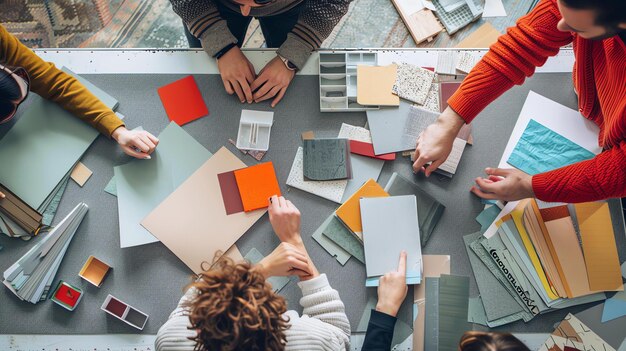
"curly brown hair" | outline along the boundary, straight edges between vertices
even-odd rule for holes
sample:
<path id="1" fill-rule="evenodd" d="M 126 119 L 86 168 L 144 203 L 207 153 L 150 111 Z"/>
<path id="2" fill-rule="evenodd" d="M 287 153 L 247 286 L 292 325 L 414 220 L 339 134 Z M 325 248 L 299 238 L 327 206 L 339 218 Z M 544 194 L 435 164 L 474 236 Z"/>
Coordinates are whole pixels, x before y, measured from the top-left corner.
<path id="1" fill-rule="evenodd" d="M 286 342 L 285 330 L 288 326 L 288 320 L 281 315 L 287 311 L 285 299 L 274 292 L 263 275 L 254 269 L 249 262 L 235 263 L 230 259 L 222 258 L 214 264 L 212 268 L 200 274 L 197 280 L 189 286 L 198 290 L 198 294 L 187 305 L 190 312 L 191 329 L 197 330 L 197 335 L 192 340 L 196 342 L 195 351 L 211 350 L 227 351 L 234 350 L 284 350 Z"/>
<path id="2" fill-rule="evenodd" d="M 460 341 L 459 346 L 459 351 L 530 351 L 528 347 L 513 335 L 509 333 L 486 332 L 474 331 L 469 331 L 464 333 Z"/>

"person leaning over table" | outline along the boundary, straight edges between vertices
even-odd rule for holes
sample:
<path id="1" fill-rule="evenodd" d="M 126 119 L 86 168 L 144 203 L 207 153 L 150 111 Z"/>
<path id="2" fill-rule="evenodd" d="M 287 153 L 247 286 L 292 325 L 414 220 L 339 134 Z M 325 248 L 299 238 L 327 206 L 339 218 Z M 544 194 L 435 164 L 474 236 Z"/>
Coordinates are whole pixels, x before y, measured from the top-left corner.
<path id="1" fill-rule="evenodd" d="M 397 270 L 387 273 L 380 278 L 378 289 L 378 299 L 376 307 L 372 310 L 365 337 L 361 351 L 387 351 L 391 350 L 395 324 L 397 320 L 396 316 L 407 294 L 406 275 L 406 251 L 401 252 Z M 459 351 L 530 351 L 526 345 L 509 333 L 499 333 L 472 331 L 467 331 L 461 338 L 459 344 Z"/>
<path id="2" fill-rule="evenodd" d="M 347 350 L 349 345 L 350 325 L 342 302 L 337 291 L 331 288 L 325 274 L 319 273 L 307 252 L 300 235 L 300 213 L 292 203 L 282 197 L 272 196 L 269 208 L 269 217 L 273 228 L 281 243 L 273 252 L 254 266 L 247 262 L 235 263 L 228 259 L 219 260 L 214 268 L 201 273 L 181 299 L 178 305 L 158 332 L 155 343 L 156 351 L 213 350 L 220 351 L 237 350 Z M 300 279 L 299 286 L 304 296 L 299 300 L 303 308 L 303 316 L 292 310 L 288 311 L 285 299 L 273 291 L 266 279 L 272 276 L 286 276 L 297 275 Z"/>
<path id="3" fill-rule="evenodd" d="M 30 90 L 46 99 L 53 101 L 82 120 L 88 123 L 106 136 L 115 139 L 125 153 L 136 158 L 148 158 L 158 143 L 158 139 L 148 132 L 142 131 L 129 131 L 121 120 L 105 105 L 76 79 L 70 75 L 56 68 L 52 63 L 46 62 L 21 43 L 6 30 L 4 26 L 0 25 L 0 124 L 10 121 L 16 113 L 18 107 L 26 98 Z M 0 197 L 5 197 L 1 192 Z"/>
<path id="4" fill-rule="evenodd" d="M 449 107 L 417 139 L 415 160 L 413 167 L 415 172 L 422 170 L 428 176 L 444 162 L 450 153 L 455 136 L 464 123 L 470 123 L 479 112 L 513 85 L 519 85 L 550 57 L 556 55 L 561 47 L 573 42 L 575 58 L 573 73 L 574 89 L 577 93 L 579 110 L 584 117 L 592 121 L 600 127 L 599 144 L 605 150 L 594 158 L 554 170 L 532 176 L 515 169 L 486 168 L 487 178 L 477 178 L 470 191 L 482 198 L 509 201 L 532 197 L 551 202 L 585 202 L 626 196 L 626 46 L 626 0 L 542 0 L 530 13 L 523 17 L 493 44 L 488 52 L 466 77 L 458 90 L 448 101 Z"/>
<path id="5" fill-rule="evenodd" d="M 173 9 L 183 20 L 190 47 L 202 47 L 209 56 L 216 58 L 225 89 L 230 94 L 236 94 L 241 102 L 259 102 L 274 98 L 271 104 L 272 108 L 282 99 L 297 70 L 302 69 L 312 51 L 318 49 L 347 11 L 351 0 L 170 0 Z M 258 18 L 268 48 L 278 48 L 277 55 L 261 70 L 257 77 L 253 66 L 240 50 L 245 38 L 247 29 L 252 17 Z"/>

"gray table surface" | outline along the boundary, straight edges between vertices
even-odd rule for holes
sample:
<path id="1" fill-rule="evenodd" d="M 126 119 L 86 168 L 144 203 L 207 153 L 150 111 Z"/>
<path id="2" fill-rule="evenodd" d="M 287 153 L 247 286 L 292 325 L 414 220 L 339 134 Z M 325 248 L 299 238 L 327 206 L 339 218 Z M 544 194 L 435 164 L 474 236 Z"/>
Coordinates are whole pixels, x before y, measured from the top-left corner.
<path id="1" fill-rule="evenodd" d="M 101 311 L 100 306 L 109 293 L 151 315 L 142 333 L 155 334 L 178 302 L 184 286 L 190 282 L 191 271 L 162 244 L 156 243 L 132 248 L 120 249 L 116 198 L 102 191 L 113 174 L 113 167 L 129 160 L 114 143 L 100 136 L 81 160 L 95 173 L 82 189 L 71 180 L 54 221 L 59 221 L 80 201 L 86 202 L 90 209 L 72 242 L 56 277 L 85 288 L 85 296 L 76 310 L 69 312 L 48 301 L 34 305 L 19 301 L 8 289 L 0 288 L 0 334 L 90 334 L 139 332 Z M 400 156 L 395 162 L 387 162 L 379 181 L 384 185 L 394 171 L 409 177 L 448 207 L 424 250 L 424 254 L 449 254 L 452 258 L 452 274 L 471 276 L 471 296 L 478 294 L 461 236 L 476 231 L 480 228 L 474 219 L 484 206 L 468 191 L 473 179 L 483 174 L 484 167 L 497 165 L 527 94 L 531 90 L 576 109 L 576 98 L 572 89 L 571 74 L 546 73 L 530 78 L 524 86 L 513 88 L 484 110 L 474 123 L 474 145 L 466 149 L 456 175 L 453 179 L 413 175 L 408 161 Z M 343 267 L 309 236 L 335 208 L 336 204 L 297 189 L 289 189 L 285 184 L 303 130 L 314 130 L 319 136 L 336 136 L 342 122 L 362 126 L 366 123 L 365 113 L 319 113 L 318 76 L 297 76 L 282 102 L 275 109 L 270 150 L 262 161 L 274 161 L 281 190 L 302 212 L 302 231 L 307 248 L 320 271 L 327 274 L 331 284 L 341 294 L 353 329 L 358 323 L 368 296 L 376 291 L 364 287 L 365 267 L 353 258 Z M 129 129 L 140 125 L 156 135 L 169 123 L 155 89 L 183 76 L 181 75 L 93 75 L 86 77 L 118 99 Z M 251 158 L 243 155 L 228 143 L 228 138 L 235 138 L 241 109 L 271 110 L 268 103 L 242 106 L 236 98 L 225 94 L 220 78 L 216 75 L 195 75 L 211 115 L 182 127 L 212 153 L 225 145 L 248 165 L 257 163 Z M 236 243 L 244 255 L 253 247 L 267 255 L 280 242 L 272 232 L 269 221 L 265 215 Z M 89 255 L 94 255 L 115 267 L 100 288 L 95 288 L 76 275 Z M 514 323 L 500 329 L 519 332 L 547 332 L 569 312 L 576 312 L 586 307 L 577 307 L 540 316 L 528 323 Z M 34 244 L 1 235 L 0 271 L 4 271 Z M 301 311 L 298 301 L 301 294 L 296 284 L 292 282 L 280 292 L 288 299 L 290 308 Z M 625 236 L 619 234 L 618 241 L 622 262 L 626 257 Z M 0 137 L 4 136 L 10 125 L 0 126 Z"/>

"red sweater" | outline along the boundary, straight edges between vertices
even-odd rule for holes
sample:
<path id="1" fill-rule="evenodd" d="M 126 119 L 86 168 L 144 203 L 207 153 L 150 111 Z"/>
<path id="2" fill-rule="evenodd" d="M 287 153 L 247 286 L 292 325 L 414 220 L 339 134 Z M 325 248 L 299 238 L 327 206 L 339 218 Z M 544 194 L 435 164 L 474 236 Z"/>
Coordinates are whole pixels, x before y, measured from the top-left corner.
<path id="1" fill-rule="evenodd" d="M 605 150 L 592 159 L 533 176 L 532 184 L 535 195 L 540 200 L 556 202 L 585 202 L 617 197 L 626 197 L 626 47 L 623 40 L 617 35 L 601 41 L 593 41 L 581 38 L 574 33 L 559 31 L 556 26 L 561 17 L 555 0 L 543 0 L 527 15 L 519 19 L 515 27 L 511 27 L 498 40 L 465 79 L 459 89 L 448 101 L 449 106 L 468 123 L 490 103 L 515 84 L 519 85 L 534 73 L 536 67 L 544 64 L 548 57 L 556 55 L 561 47 L 572 42 L 576 60 L 573 71 L 574 87 L 578 93 L 578 103 L 581 114 L 600 126 L 599 144 Z"/>

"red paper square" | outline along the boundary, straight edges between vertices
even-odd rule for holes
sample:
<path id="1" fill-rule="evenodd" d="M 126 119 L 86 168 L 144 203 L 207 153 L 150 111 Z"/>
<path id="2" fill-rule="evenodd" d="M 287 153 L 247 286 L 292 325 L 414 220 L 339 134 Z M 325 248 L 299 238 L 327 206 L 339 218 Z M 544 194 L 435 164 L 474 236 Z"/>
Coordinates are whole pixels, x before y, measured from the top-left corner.
<path id="1" fill-rule="evenodd" d="M 175 122 L 180 126 L 202 117 L 209 115 L 208 109 L 202 97 L 199 89 L 193 76 L 189 76 L 162 87 L 157 90 L 167 115 L 170 120 Z"/>
<path id="2" fill-rule="evenodd" d="M 383 160 L 395 160 L 397 154 L 393 153 L 375 155 L 373 146 L 372 144 L 354 140 L 350 140 L 350 152 L 354 154 L 370 157 Z"/>

